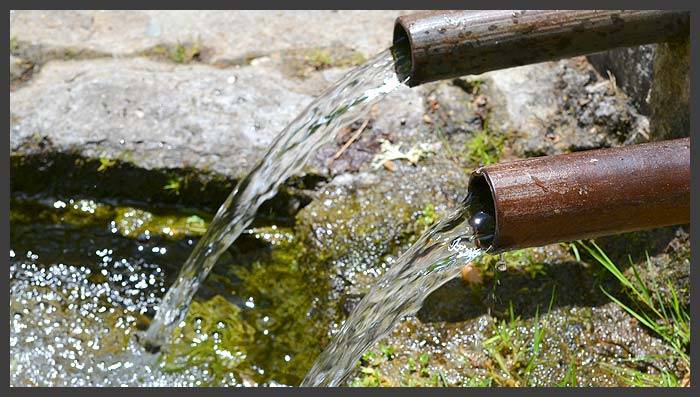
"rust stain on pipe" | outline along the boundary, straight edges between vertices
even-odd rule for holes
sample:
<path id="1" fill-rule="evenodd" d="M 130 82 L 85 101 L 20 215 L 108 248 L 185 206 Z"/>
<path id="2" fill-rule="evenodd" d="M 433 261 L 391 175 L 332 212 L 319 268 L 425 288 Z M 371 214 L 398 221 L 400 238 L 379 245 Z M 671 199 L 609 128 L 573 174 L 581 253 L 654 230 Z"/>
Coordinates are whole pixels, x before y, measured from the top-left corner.
<path id="1" fill-rule="evenodd" d="M 410 77 L 408 85 L 413 86 L 437 80 L 544 61 L 553 60 L 621 47 L 638 45 L 669 40 L 676 36 L 689 34 L 689 11 L 675 10 L 494 10 L 490 11 L 434 11 L 402 16 L 396 19 L 394 34 L 394 47 L 397 58 L 411 60 L 400 66 L 397 60 L 397 71 L 401 77 Z"/>
<path id="2" fill-rule="evenodd" d="M 469 184 L 469 190 L 487 202 L 487 206 L 495 215 L 495 234 L 490 244 L 495 252 L 581 239 L 672 225 L 689 223 L 690 211 L 690 139 L 684 138 L 674 140 L 529 159 L 479 168 L 472 173 Z"/>

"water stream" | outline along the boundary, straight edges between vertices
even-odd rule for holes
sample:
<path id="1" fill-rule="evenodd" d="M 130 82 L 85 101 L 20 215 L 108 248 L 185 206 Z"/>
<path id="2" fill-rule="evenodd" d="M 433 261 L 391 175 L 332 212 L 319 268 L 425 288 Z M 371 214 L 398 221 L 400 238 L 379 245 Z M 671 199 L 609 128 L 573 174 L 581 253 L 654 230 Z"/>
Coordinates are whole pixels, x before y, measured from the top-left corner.
<path id="1" fill-rule="evenodd" d="M 403 317 L 414 314 L 419 310 L 424 299 L 433 291 L 451 279 L 458 275 L 462 266 L 482 254 L 486 250 L 479 248 L 478 240 L 485 239 L 491 234 L 490 216 L 483 212 L 482 203 L 476 196 L 469 194 L 461 206 L 430 229 L 409 249 L 404 253 L 373 287 L 353 311 L 331 343 L 318 358 L 302 383 L 302 386 L 340 386 L 352 372 L 363 353 L 381 339 L 386 336 Z"/>
<path id="2" fill-rule="evenodd" d="M 144 345 L 151 351 L 156 351 L 168 341 L 175 326 L 184 319 L 193 296 L 220 256 L 238 237 L 253 220 L 257 210 L 261 204 L 275 195 L 279 186 L 291 176 L 298 172 L 317 149 L 334 138 L 334 133 L 338 128 L 348 125 L 362 116 L 376 103 L 389 93 L 405 86 L 395 73 L 395 61 L 391 50 L 385 50 L 350 72 L 325 91 L 279 134 L 264 157 L 245 178 L 241 180 L 217 212 L 205 235 L 199 242 L 182 268 L 176 280 L 164 297 L 151 325 L 142 337 Z"/>

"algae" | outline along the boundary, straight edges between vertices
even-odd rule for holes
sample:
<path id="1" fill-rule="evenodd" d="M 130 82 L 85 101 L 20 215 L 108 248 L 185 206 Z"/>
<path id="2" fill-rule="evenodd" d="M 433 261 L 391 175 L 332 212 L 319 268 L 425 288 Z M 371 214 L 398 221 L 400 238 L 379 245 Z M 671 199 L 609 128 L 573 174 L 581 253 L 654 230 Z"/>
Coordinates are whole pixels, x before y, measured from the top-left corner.
<path id="1" fill-rule="evenodd" d="M 247 356 L 247 347 L 253 344 L 254 329 L 241 319 L 241 309 L 224 298 L 218 295 L 213 298 L 204 302 L 193 301 L 191 305 L 186 319 L 173 333 L 173 341 L 164 351 L 161 357 L 166 371 L 180 371 L 189 366 L 204 366 L 210 373 L 213 385 L 221 383 L 229 377 L 234 376 L 239 372 Z"/>
<path id="2" fill-rule="evenodd" d="M 334 47 L 325 47 L 286 51 L 278 55 L 282 58 L 288 73 L 296 77 L 303 78 L 309 77 L 312 72 L 327 69 L 333 67 L 347 67 L 359 65 L 366 61 L 366 57 L 361 53 L 349 48 L 342 46 L 336 46 Z"/>
<path id="3" fill-rule="evenodd" d="M 245 301 L 245 306 L 252 310 L 244 310 L 243 317 L 255 330 L 255 343 L 248 348 L 250 363 L 255 364 L 264 370 L 264 374 L 255 374 L 260 381 L 270 379 L 287 384 L 295 385 L 300 383 L 321 349 L 328 341 L 328 330 L 335 317 L 334 302 L 328 300 L 330 286 L 328 270 L 318 263 L 313 261 L 306 248 L 297 241 L 288 237 L 278 238 L 271 236 L 276 242 L 268 261 L 256 262 L 249 268 L 235 268 L 234 273 L 242 280 L 236 294 Z"/>
<path id="4" fill-rule="evenodd" d="M 158 44 L 140 52 L 139 55 L 154 58 L 160 60 L 166 60 L 174 63 L 183 64 L 200 61 L 203 51 L 205 50 L 200 42 L 197 41 L 193 42 L 179 42 L 174 44 L 170 43 Z"/>

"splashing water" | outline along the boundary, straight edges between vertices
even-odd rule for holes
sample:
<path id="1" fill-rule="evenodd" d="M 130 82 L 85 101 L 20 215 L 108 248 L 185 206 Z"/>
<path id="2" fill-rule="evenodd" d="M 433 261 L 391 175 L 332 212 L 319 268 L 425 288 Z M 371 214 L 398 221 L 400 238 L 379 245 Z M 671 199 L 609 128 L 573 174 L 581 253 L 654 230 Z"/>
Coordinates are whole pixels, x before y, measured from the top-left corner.
<path id="1" fill-rule="evenodd" d="M 154 352 L 167 342 L 175 326 L 184 319 L 193 296 L 220 256 L 238 237 L 252 221 L 260 205 L 275 194 L 280 184 L 300 170 L 312 154 L 324 144 L 332 140 L 337 129 L 351 123 L 364 115 L 370 107 L 392 91 L 404 86 L 395 73 L 395 60 L 391 50 L 385 50 L 347 74 L 313 101 L 304 112 L 280 133 L 265 156 L 246 177 L 242 179 L 220 208 L 205 235 L 196 246 L 181 270 L 176 280 L 164 297 L 153 321 L 143 337 L 145 346 Z"/>
<path id="2" fill-rule="evenodd" d="M 489 216 L 480 209 L 481 203 L 475 196 L 469 194 L 460 207 L 430 229 L 410 248 L 395 263 L 380 279 L 360 302 L 329 346 L 320 355 L 300 386 L 338 386 L 348 378 L 363 353 L 382 338 L 386 336 L 403 317 L 414 314 L 419 310 L 424 299 L 433 291 L 459 274 L 461 266 L 473 260 L 486 251 L 478 246 L 478 240 L 484 241 L 491 237 L 492 230 L 488 224 Z"/>

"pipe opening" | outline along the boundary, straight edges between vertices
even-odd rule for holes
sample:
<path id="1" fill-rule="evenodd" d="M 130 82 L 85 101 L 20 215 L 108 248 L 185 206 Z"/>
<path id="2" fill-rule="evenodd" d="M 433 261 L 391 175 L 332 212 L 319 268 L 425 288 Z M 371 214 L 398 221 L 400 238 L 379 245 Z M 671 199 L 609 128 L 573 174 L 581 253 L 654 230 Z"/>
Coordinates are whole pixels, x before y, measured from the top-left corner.
<path id="1" fill-rule="evenodd" d="M 496 236 L 497 226 L 497 220 L 495 208 L 495 203 L 491 188 L 485 176 L 477 171 L 470 178 L 468 189 L 469 193 L 467 198 L 470 202 L 470 206 L 472 209 L 469 219 L 469 223 L 474 230 L 476 244 L 479 248 L 486 249 L 492 248 Z"/>
<path id="2" fill-rule="evenodd" d="M 413 64 L 410 38 L 405 28 L 397 21 L 395 25 L 393 39 L 393 43 L 391 50 L 394 60 L 395 66 L 395 70 L 400 81 L 404 82 L 411 87 L 410 78 L 413 73 Z"/>

